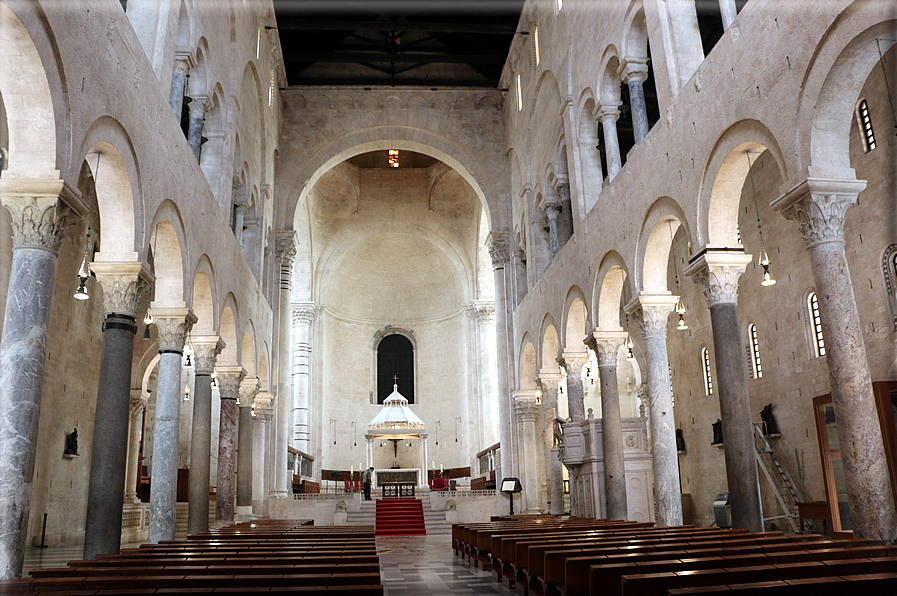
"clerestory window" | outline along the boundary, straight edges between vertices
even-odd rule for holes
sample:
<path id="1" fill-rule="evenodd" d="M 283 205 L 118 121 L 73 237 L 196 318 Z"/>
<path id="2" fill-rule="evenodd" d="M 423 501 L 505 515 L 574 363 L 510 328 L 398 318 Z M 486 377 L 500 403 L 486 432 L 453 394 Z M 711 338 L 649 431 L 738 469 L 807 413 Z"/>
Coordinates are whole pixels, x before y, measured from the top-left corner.
<path id="1" fill-rule="evenodd" d="M 823 336 L 817 296 L 815 292 L 809 294 L 807 300 L 807 304 L 810 324 L 815 357 L 825 356 L 826 352 Z"/>

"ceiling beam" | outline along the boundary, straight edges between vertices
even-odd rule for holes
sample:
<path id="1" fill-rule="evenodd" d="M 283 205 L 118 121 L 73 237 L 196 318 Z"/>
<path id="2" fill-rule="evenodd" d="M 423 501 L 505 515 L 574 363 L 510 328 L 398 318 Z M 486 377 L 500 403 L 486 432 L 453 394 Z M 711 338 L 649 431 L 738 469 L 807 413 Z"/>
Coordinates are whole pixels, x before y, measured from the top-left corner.
<path id="1" fill-rule="evenodd" d="M 322 30 L 352 31 L 363 30 L 385 31 L 389 32 L 402 31 L 415 31 L 449 33 L 512 34 L 516 32 L 516 25 L 505 24 L 450 23 L 428 22 L 378 21 L 339 20 L 312 20 L 293 18 L 280 18 L 278 27 L 266 26 L 267 29 L 313 31 Z"/>
<path id="2" fill-rule="evenodd" d="M 450 63 L 473 64 L 504 64 L 507 56 L 482 54 L 472 55 L 465 55 L 445 53 L 400 53 L 396 54 L 384 52 L 307 53 L 291 52 L 286 54 L 286 63 L 316 63 L 320 62 L 333 63 L 362 63 L 366 62 L 381 63 Z"/>

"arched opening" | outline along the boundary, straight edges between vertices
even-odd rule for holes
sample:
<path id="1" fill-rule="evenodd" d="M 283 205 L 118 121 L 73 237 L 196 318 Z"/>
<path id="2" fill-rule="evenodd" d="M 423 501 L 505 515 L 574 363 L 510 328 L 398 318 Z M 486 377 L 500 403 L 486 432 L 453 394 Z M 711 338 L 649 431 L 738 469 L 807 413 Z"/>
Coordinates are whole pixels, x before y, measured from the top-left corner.
<path id="1" fill-rule="evenodd" d="M 392 334 L 382 338 L 377 347 L 377 403 L 381 405 L 392 392 L 394 385 L 399 385 L 401 394 L 408 399 L 409 404 L 414 404 L 414 347 L 409 339 L 399 334 Z"/>

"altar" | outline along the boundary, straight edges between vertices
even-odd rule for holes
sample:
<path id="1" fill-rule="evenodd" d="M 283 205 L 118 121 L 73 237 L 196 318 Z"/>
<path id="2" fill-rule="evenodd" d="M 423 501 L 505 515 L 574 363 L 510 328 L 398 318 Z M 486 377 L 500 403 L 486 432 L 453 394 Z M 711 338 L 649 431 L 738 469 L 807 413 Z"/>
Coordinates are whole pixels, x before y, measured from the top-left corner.
<path id="1" fill-rule="evenodd" d="M 399 483 L 404 484 L 413 483 L 417 486 L 423 486 L 421 469 L 417 468 L 406 468 L 402 469 L 374 469 L 374 486 L 381 487 L 385 484 L 392 484 Z"/>

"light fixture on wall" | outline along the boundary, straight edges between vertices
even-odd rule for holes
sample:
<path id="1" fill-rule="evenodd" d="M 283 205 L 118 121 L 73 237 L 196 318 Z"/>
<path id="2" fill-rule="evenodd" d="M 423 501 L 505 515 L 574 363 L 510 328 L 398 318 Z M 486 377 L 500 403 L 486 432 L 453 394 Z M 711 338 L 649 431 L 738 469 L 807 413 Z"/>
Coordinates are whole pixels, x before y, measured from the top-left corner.
<path id="1" fill-rule="evenodd" d="M 678 323 L 676 329 L 679 330 L 687 330 L 688 326 L 684 320 L 684 314 L 688 311 L 681 296 L 680 286 L 678 276 L 678 269 L 675 257 L 673 257 L 676 291 L 678 298 L 675 310 L 678 315 Z M 672 248 L 674 236 L 672 229 L 672 220 L 669 220 L 668 223 L 671 240 L 670 252 L 672 253 Z"/>
<path id="2" fill-rule="evenodd" d="M 351 424 L 353 428 L 353 447 L 357 446 L 357 422 L 352 420 Z"/>
<path id="3" fill-rule="evenodd" d="M 185 386 L 184 397 L 184 401 L 189 401 L 190 395 L 190 388 L 188 385 L 186 388 Z"/>
<path id="4" fill-rule="evenodd" d="M 153 318 L 151 313 L 148 308 L 144 319 L 145 327 L 143 335 L 143 340 L 150 340 L 151 338 L 149 326 L 153 323 Z"/>
<path id="5" fill-rule="evenodd" d="M 626 346 L 627 350 L 626 360 L 631 362 L 636 360 L 632 350 L 633 346 L 633 342 L 630 334 L 627 332 Z"/>
<path id="6" fill-rule="evenodd" d="M 771 275 L 769 269 L 771 264 L 764 243 L 758 205 L 753 176 L 753 164 L 750 159 L 750 151 L 746 151 L 746 157 L 749 167 L 748 171 L 751 184 L 752 195 L 754 203 L 758 232 L 761 248 L 758 264 L 763 268 L 763 274 L 761 282 L 761 286 L 771 286 L 776 284 L 776 280 Z"/>
<path id="7" fill-rule="evenodd" d="M 441 425 L 441 420 L 437 420 L 436 425 L 436 438 L 435 445 L 439 445 L 438 435 L 439 429 Z"/>
<path id="8" fill-rule="evenodd" d="M 188 367 L 192 366 L 191 357 L 194 352 L 192 347 L 189 343 L 184 346 L 183 352 L 186 357 L 185 364 Z"/>
<path id="9" fill-rule="evenodd" d="M 462 418 L 463 417 L 459 416 L 454 418 L 455 422 L 455 442 L 457 443 L 459 442 L 458 435 L 459 428 L 461 424 Z"/>

